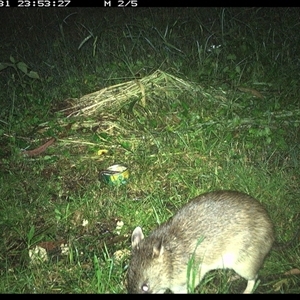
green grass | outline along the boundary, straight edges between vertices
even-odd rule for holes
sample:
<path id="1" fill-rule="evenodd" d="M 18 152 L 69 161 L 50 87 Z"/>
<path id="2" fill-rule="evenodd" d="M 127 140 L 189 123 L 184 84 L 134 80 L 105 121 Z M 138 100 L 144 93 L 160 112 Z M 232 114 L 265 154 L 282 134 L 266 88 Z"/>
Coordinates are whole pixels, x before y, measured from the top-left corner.
<path id="1" fill-rule="evenodd" d="M 276 227 L 276 236 L 279 241 L 288 240 L 299 225 L 300 198 L 299 181 L 299 113 L 299 8 L 209 8 L 157 8 L 119 9 L 67 8 L 63 10 L 55 9 L 10 10 L 1 17 L 0 35 L 4 37 L 0 47 L 0 224 L 2 241 L 0 245 L 0 292 L 6 293 L 126 293 L 124 280 L 129 259 L 130 233 L 138 224 L 147 233 L 174 214 L 188 200 L 203 192 L 219 189 L 232 189 L 246 192 L 259 199 L 268 209 Z M 75 98 L 115 85 L 153 74 L 158 69 L 187 83 L 188 89 L 174 85 L 168 90 L 169 76 L 164 87 L 153 84 L 146 87 L 146 106 L 139 105 L 139 96 L 131 97 L 124 103 L 103 109 L 94 114 L 68 118 L 57 113 Z M 291 269 L 300 269 L 299 239 L 298 246 L 287 250 L 283 253 L 271 252 L 259 274 L 261 282 L 255 290 L 259 293 L 300 293 L 299 275 L 284 276 Z M 245 280 L 229 281 L 231 271 L 216 271 L 208 274 L 195 292 L 202 293 L 226 293 L 243 291 L 246 285 Z M 107 186 L 99 180 L 99 171 L 115 163 L 128 165 L 131 174 L 128 184 L 118 187 Z M 22 156 L 21 149 L 38 147 L 51 137 L 56 137 L 57 141 L 39 156 L 31 158 Z M 48 261 L 33 262 L 28 254 L 39 246 L 47 250 Z M 117 221 L 122 221 L 125 225 L 117 232 Z M 121 260 L 116 258 L 116 250 L 124 254 Z M 106 154 L 97 156 L 98 150 L 108 150 Z M 63 253 L 61 246 L 67 247 L 67 252 Z"/>

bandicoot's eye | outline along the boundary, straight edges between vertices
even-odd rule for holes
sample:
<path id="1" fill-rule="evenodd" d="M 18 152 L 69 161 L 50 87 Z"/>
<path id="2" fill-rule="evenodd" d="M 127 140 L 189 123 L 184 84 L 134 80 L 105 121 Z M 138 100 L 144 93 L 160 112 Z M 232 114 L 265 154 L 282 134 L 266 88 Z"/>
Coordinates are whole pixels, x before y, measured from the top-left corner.
<path id="1" fill-rule="evenodd" d="M 143 283 L 141 286 L 141 290 L 145 293 L 148 293 L 149 289 L 149 285 L 147 283 Z"/>

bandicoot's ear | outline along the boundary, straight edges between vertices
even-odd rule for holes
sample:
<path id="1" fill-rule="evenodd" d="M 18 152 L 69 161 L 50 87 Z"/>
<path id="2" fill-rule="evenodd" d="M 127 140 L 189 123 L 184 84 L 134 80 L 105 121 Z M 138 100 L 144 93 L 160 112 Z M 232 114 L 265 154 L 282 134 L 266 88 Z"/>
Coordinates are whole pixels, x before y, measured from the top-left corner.
<path id="1" fill-rule="evenodd" d="M 163 252 L 164 254 L 163 239 L 161 239 L 159 240 L 154 244 L 153 248 L 152 257 L 155 258 L 162 258 Z"/>
<path id="2" fill-rule="evenodd" d="M 133 249 L 137 247 L 140 242 L 140 241 L 144 239 L 144 235 L 142 231 L 141 227 L 136 227 L 133 232 L 131 238 L 131 244 Z"/>

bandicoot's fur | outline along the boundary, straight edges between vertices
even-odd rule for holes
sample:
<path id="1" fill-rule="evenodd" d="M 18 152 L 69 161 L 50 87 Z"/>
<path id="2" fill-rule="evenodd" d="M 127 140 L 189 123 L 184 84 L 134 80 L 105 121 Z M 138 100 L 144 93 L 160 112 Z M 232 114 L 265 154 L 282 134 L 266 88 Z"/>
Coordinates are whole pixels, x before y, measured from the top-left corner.
<path id="1" fill-rule="evenodd" d="M 217 191 L 203 194 L 192 200 L 180 209 L 173 217 L 153 231 L 146 239 L 140 227 L 136 228 L 132 234 L 132 255 L 127 276 L 128 293 L 162 293 L 169 289 L 175 293 L 188 293 L 188 266 L 192 263 L 192 270 L 197 270 L 195 277 L 197 285 L 207 272 L 214 269 L 230 268 L 248 281 L 247 286 L 243 293 L 251 293 L 255 284 L 258 272 L 263 263 L 265 257 L 272 247 L 274 240 L 274 234 L 273 225 L 266 211 L 259 201 L 244 193 L 233 191 Z"/>

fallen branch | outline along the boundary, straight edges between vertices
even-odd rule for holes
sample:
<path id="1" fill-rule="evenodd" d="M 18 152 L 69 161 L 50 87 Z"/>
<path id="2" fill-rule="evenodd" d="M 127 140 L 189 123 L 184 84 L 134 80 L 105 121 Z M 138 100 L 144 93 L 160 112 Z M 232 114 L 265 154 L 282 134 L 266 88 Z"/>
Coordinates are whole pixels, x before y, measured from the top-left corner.
<path id="1" fill-rule="evenodd" d="M 49 140 L 41 146 L 32 150 L 26 150 L 21 153 L 25 156 L 27 156 L 31 157 L 39 155 L 45 151 L 48 147 L 54 143 L 56 139 L 54 138 L 52 138 Z"/>

